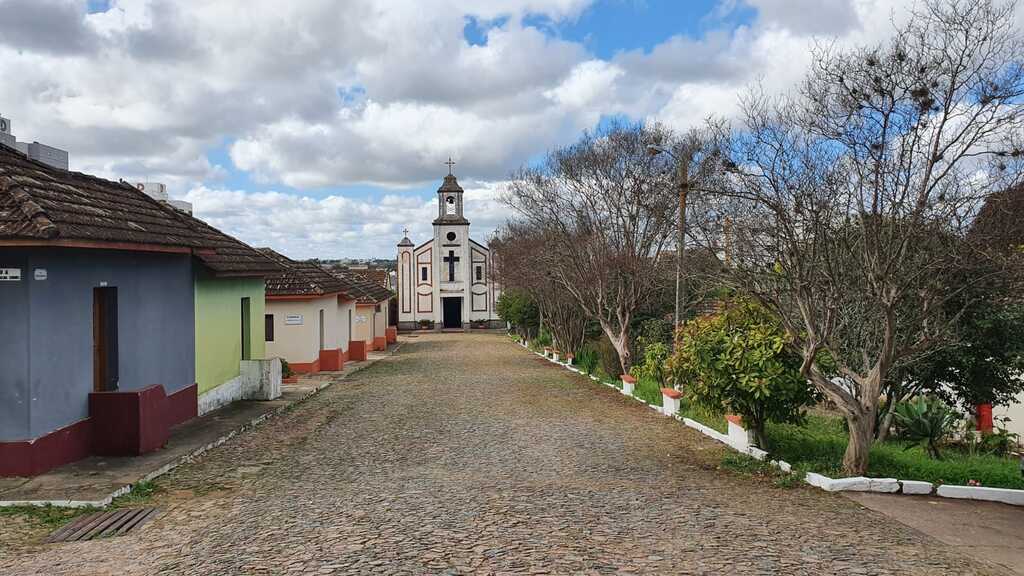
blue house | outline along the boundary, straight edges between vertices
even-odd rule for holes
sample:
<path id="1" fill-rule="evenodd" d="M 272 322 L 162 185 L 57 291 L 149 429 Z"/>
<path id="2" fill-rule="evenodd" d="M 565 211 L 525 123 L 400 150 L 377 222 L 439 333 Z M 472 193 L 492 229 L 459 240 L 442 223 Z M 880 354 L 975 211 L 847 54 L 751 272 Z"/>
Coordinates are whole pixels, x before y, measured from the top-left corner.
<path id="1" fill-rule="evenodd" d="M 194 279 L 197 273 L 218 277 L 260 276 L 278 267 L 253 249 L 182 212 L 149 197 L 129 185 L 56 169 L 31 160 L 13 149 L 0 144 L 0 319 L 0 475 L 30 476 L 91 454 L 116 455 L 138 454 L 163 446 L 170 428 L 197 415 Z"/>

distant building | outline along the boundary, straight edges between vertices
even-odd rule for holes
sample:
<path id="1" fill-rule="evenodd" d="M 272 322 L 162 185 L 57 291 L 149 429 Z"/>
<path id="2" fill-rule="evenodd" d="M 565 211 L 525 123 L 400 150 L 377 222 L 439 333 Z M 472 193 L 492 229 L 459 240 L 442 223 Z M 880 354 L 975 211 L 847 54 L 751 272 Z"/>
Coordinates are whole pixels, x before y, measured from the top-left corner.
<path id="1" fill-rule="evenodd" d="M 11 120 L 0 116 L 0 143 L 17 150 L 30 158 L 44 163 L 52 167 L 68 171 L 69 163 L 68 152 L 39 142 L 18 142 L 11 130 Z"/>

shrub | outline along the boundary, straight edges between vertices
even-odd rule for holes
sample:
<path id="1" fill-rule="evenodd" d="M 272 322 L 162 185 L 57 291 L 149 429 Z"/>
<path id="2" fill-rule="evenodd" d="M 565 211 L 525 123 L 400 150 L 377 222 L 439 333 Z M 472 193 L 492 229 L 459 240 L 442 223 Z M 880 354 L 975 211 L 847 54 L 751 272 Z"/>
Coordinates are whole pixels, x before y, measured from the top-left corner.
<path id="1" fill-rule="evenodd" d="M 593 374 L 597 367 L 599 362 L 598 352 L 594 348 L 592 344 L 588 342 L 583 345 L 575 356 L 577 366 L 586 374 Z"/>
<path id="2" fill-rule="evenodd" d="M 500 318 L 510 323 L 519 334 L 528 337 L 536 332 L 538 325 L 539 315 L 536 303 L 526 294 L 518 291 L 508 290 L 502 292 L 497 302 L 496 309 Z"/>
<path id="3" fill-rule="evenodd" d="M 692 320 L 683 326 L 677 334 L 676 348 L 667 365 L 670 382 L 683 386 L 686 394 L 693 402 L 714 413 L 733 413 L 742 416 L 754 433 L 760 447 L 767 449 L 766 422 L 801 422 L 806 408 L 816 400 L 815 392 L 800 373 L 801 357 L 785 347 L 786 339 L 778 320 L 763 307 L 750 300 L 736 300 L 727 304 L 717 313 Z"/>
<path id="4" fill-rule="evenodd" d="M 607 336 L 602 336 L 597 345 L 597 350 L 600 362 L 600 367 L 610 379 L 618 380 L 623 371 L 622 370 L 619 358 L 618 353 Z"/>
<path id="5" fill-rule="evenodd" d="M 648 318 L 638 323 L 636 328 L 633 347 L 634 357 L 640 358 L 644 357 L 648 346 L 662 344 L 666 349 L 671 348 L 673 335 L 671 322 L 660 318 Z"/>
<path id="6" fill-rule="evenodd" d="M 641 363 L 634 365 L 631 369 L 631 374 L 639 380 L 644 379 L 648 379 L 658 384 L 659 388 L 664 386 L 666 379 L 665 366 L 669 356 L 669 347 L 665 344 L 661 342 L 654 342 L 647 345 L 643 354 Z"/>
<path id="7" fill-rule="evenodd" d="M 534 346 L 539 349 L 546 347 L 550 347 L 552 344 L 552 339 L 551 334 L 547 330 L 542 328 L 539 332 L 537 336 L 533 341 Z"/>
<path id="8" fill-rule="evenodd" d="M 900 437 L 912 443 L 922 445 L 930 456 L 935 459 L 943 459 L 939 447 L 946 441 L 962 417 L 938 398 L 922 396 L 912 400 L 903 402 L 895 406 L 893 416 Z"/>
<path id="9" fill-rule="evenodd" d="M 282 374 L 282 378 L 289 378 L 293 376 L 294 372 L 287 361 L 283 358 L 280 358 Z"/>

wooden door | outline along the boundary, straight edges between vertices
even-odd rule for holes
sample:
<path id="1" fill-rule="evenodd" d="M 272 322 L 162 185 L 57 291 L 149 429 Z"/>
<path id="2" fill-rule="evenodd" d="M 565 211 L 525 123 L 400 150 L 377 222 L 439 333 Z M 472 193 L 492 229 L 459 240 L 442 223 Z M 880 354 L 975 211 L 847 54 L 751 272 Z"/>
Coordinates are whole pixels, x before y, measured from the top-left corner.
<path id="1" fill-rule="evenodd" d="M 241 300 L 241 360 L 251 360 L 251 337 L 250 298 L 244 296 Z"/>
<path id="2" fill-rule="evenodd" d="M 117 288 L 111 287 L 94 288 L 93 296 L 93 363 L 94 381 L 93 390 L 98 392 L 118 390 L 119 376 Z"/>

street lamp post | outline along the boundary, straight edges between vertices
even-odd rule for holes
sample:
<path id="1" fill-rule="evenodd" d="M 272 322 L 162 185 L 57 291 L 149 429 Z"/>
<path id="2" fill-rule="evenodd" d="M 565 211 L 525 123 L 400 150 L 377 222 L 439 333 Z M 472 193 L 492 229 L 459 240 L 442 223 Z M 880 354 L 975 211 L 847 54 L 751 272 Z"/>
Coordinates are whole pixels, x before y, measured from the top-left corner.
<path id="1" fill-rule="evenodd" d="M 677 228 L 676 268 L 675 279 L 675 296 L 674 329 L 678 329 L 681 322 L 682 302 L 685 297 L 685 288 L 682 282 L 682 274 L 686 227 L 686 216 L 687 202 L 690 185 L 688 176 L 690 160 L 689 153 L 682 157 L 678 156 L 666 147 L 652 145 L 647 148 L 650 155 L 666 154 L 675 160 L 676 165 L 678 188 L 679 214 Z"/>

